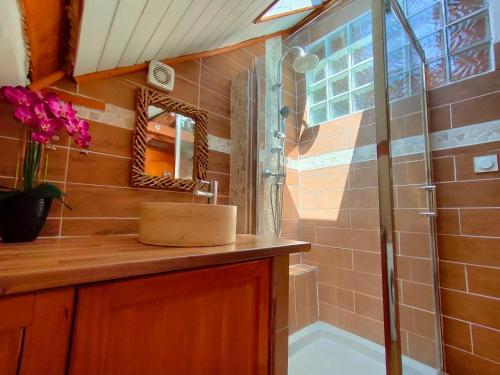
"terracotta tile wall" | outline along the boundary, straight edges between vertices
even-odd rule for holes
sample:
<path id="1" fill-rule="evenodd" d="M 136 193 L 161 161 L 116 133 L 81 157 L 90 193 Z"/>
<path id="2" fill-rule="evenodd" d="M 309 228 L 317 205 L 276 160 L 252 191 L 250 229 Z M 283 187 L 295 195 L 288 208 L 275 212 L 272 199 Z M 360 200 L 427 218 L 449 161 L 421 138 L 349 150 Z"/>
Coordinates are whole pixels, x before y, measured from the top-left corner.
<path id="1" fill-rule="evenodd" d="M 398 304 L 400 321 L 401 350 L 403 354 L 433 367 L 437 367 L 437 344 L 435 338 L 435 325 L 436 317 L 434 305 L 434 294 L 430 245 L 430 237 L 427 219 L 421 216 L 420 212 L 425 210 L 427 206 L 426 192 L 420 188 L 426 183 L 425 161 L 423 153 L 392 158 L 393 178 L 393 184 L 394 224 L 396 232 L 396 277 L 399 296 Z M 391 119 L 391 136 L 395 139 L 419 135 L 423 135 L 422 109 L 420 97 L 411 97 L 390 105 L 393 112 L 398 114 Z"/>
<path id="2" fill-rule="evenodd" d="M 376 166 L 375 162 L 368 162 L 298 172 L 290 170 L 288 179 L 297 183 L 285 205 L 285 210 L 299 214 L 299 234 L 291 233 L 296 238 L 309 241 L 313 244 L 311 253 L 296 256 L 291 260 L 317 269 L 318 319 L 379 343 L 383 344 L 382 299 L 378 218 L 378 188 Z M 307 127 L 306 94 L 305 75 L 295 74 L 297 149 L 291 156 L 301 159 L 336 151 L 341 151 L 374 143 L 375 139 L 374 112 L 370 110 L 343 117 L 312 128 Z M 322 16 L 319 21 L 287 41 L 289 45 L 307 46 L 335 28 L 363 13 L 367 4 L 358 1 L 356 9 L 347 7 L 336 17 Z M 295 305 L 307 308 L 309 302 L 296 296 Z"/>
<path id="3" fill-rule="evenodd" d="M 312 242 L 313 246 L 311 253 L 302 255 L 302 263 L 316 266 L 318 270 L 319 319 L 378 343 L 383 343 L 382 305 L 382 293 L 378 221 L 378 190 L 376 164 L 370 161 L 349 165 L 345 165 L 300 172 L 300 238 Z M 301 156 L 314 155 L 332 151 L 339 151 L 354 147 L 349 142 L 356 143 L 355 138 L 349 141 L 349 134 L 368 133 L 372 128 L 370 111 L 361 114 L 351 115 L 302 132 L 299 144 Z"/>
<path id="4" fill-rule="evenodd" d="M 442 317 L 444 334 L 446 369 L 451 375 L 474 374 L 500 374 L 500 353 L 498 349 L 500 340 L 500 260 L 500 174 L 496 172 L 477 174 L 473 172 L 473 156 L 496 154 L 500 158 L 500 141 L 473 146 L 443 150 L 433 152 L 434 177 L 437 182 L 437 201 L 439 209 L 438 224 L 438 236 Z M 452 85 L 429 91 L 429 100 L 432 131 L 461 127 L 487 121 L 500 120 L 499 100 L 500 86 L 500 60 L 496 59 L 496 71 Z"/>
<path id="5" fill-rule="evenodd" d="M 302 264 L 290 265 L 289 272 L 289 307 L 288 311 L 289 331 L 289 335 L 300 329 L 318 320 L 317 280 L 317 267 Z"/>
<path id="6" fill-rule="evenodd" d="M 64 137 L 58 143 L 55 151 L 50 151 L 48 178 L 65 191 L 67 202 L 72 210 L 65 209 L 58 202 L 54 203 L 43 231 L 43 236 L 73 236 L 103 234 L 136 234 L 140 203 L 146 201 L 193 202 L 193 194 L 185 192 L 174 192 L 145 189 L 133 189 L 129 187 L 131 129 L 91 121 L 91 133 L 94 139 L 88 155 L 82 155 L 70 144 L 68 138 Z M 176 75 L 175 89 L 170 96 L 208 111 L 209 115 L 209 134 L 230 140 L 230 79 L 243 70 L 252 66 L 254 58 L 264 53 L 264 48 L 260 43 L 250 47 L 225 54 L 187 62 L 175 65 Z M 85 83 L 77 85 L 67 80 L 56 83 L 54 87 L 83 97 L 87 97 L 128 110 L 135 110 L 135 89 L 146 82 L 146 71 L 141 71 L 125 75 Z M 0 184 L 13 185 L 21 127 L 12 120 L 10 109 L 4 104 L 0 104 Z M 209 179 L 219 181 L 220 204 L 227 204 L 229 200 L 229 188 L 230 154 L 211 150 L 209 156 Z"/>
<path id="7" fill-rule="evenodd" d="M 290 114 L 285 123 L 285 131 L 286 135 L 285 144 L 285 153 L 287 157 L 296 160 L 298 159 L 298 131 L 296 119 L 297 108 L 296 97 L 295 72 L 290 64 L 292 59 L 288 58 L 284 61 L 283 70 L 283 106 L 287 106 L 290 110 Z M 299 235 L 299 179 L 298 172 L 288 168 L 286 185 L 284 190 L 283 207 L 282 237 L 291 238 L 298 239 Z M 296 259 L 292 257 L 291 264 L 297 263 Z"/>

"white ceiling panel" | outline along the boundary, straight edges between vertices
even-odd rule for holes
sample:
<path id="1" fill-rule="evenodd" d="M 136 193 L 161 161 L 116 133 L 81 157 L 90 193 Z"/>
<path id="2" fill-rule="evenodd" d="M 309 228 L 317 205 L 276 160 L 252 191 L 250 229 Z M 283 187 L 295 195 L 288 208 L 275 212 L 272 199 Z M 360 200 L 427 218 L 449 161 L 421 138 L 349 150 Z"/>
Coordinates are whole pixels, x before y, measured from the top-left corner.
<path id="1" fill-rule="evenodd" d="M 305 12 L 257 24 L 253 23 L 254 19 L 271 4 L 273 0 L 105 0 L 85 0 L 84 5 L 74 75 L 79 75 L 147 62 L 153 59 L 165 59 L 224 47 L 289 28 L 296 24 L 311 12 Z"/>
<path id="2" fill-rule="evenodd" d="M 251 6 L 246 9 L 245 11 L 240 14 L 237 14 L 232 17 L 232 22 L 230 26 L 214 41 L 213 41 L 211 45 L 207 45 L 207 50 L 218 48 L 223 45 L 223 40 L 227 39 L 227 37 L 240 33 L 244 29 L 252 24 L 254 19 L 268 7 L 268 1 L 253 1 L 255 2 L 250 2 Z M 264 27 L 266 26 L 264 22 L 258 26 Z"/>
<path id="3" fill-rule="evenodd" d="M 198 20 L 189 29 L 189 33 L 184 32 L 184 38 L 178 38 L 173 42 L 177 45 L 168 47 L 167 43 L 163 46 L 158 55 L 161 56 L 171 53 L 172 55 L 176 55 L 185 50 L 187 46 L 188 46 L 199 38 L 202 31 L 211 25 L 220 21 L 220 14 L 224 8 L 228 6 L 230 2 L 235 0 L 219 0 L 215 1 L 211 1 L 208 7 L 198 16 Z"/>
<path id="4" fill-rule="evenodd" d="M 219 20 L 217 20 L 215 24 L 211 25 L 195 42 L 193 46 L 189 46 L 187 50 L 191 53 L 202 50 L 203 46 L 209 45 L 219 36 L 227 30 L 234 20 L 234 14 L 240 14 L 252 5 L 252 2 L 245 0 L 231 0 L 231 6 L 225 8 L 225 12 L 221 15 Z"/>
<path id="5" fill-rule="evenodd" d="M 99 63 L 98 70 L 104 70 L 111 69 L 116 67 L 116 62 L 120 60 L 123 53 L 137 24 L 144 9 L 147 0 L 121 0 L 119 4 L 102 53 Z"/>
<path id="6" fill-rule="evenodd" d="M 186 12 L 193 3 L 195 1 L 205 2 L 210 0 L 174 0 L 161 21 L 158 27 L 153 34 L 142 53 L 139 59 L 140 60 L 135 62 L 138 63 L 152 60 L 156 55 L 163 44 L 179 24 L 187 21 L 183 17 Z"/>
<path id="7" fill-rule="evenodd" d="M 118 6 L 118 0 L 100 1 L 102 0 L 86 0 L 84 4 L 84 9 L 82 17 L 79 41 L 77 50 L 75 66 L 75 75 L 82 74 L 90 72 L 94 72 L 98 70 L 99 61 L 112 23 L 115 12 Z"/>
<path id="8" fill-rule="evenodd" d="M 156 30 L 162 19 L 169 8 L 173 0 L 148 0 L 147 4 L 129 41 L 117 66 L 127 66 L 134 65 L 138 60 L 145 46 Z"/>

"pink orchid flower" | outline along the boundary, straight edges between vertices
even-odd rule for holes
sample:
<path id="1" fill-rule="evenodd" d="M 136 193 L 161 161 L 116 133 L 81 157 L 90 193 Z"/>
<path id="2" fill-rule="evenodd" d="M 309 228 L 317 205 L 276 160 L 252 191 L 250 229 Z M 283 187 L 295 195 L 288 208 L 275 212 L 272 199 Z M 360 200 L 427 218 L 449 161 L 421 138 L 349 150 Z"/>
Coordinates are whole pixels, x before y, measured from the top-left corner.
<path id="1" fill-rule="evenodd" d="M 77 133 L 78 129 L 78 122 L 81 121 L 80 119 L 76 118 L 72 119 L 71 119 L 64 122 L 64 125 L 69 135 L 71 136 L 76 133 Z"/>
<path id="2" fill-rule="evenodd" d="M 61 117 L 62 110 L 61 107 L 61 103 L 58 99 L 57 97 L 48 97 L 47 100 L 47 105 L 49 108 L 52 114 L 57 118 Z"/>
<path id="3" fill-rule="evenodd" d="M 21 93 L 21 101 L 23 105 L 29 106 L 33 106 L 37 104 L 42 100 L 43 96 L 40 94 L 33 92 L 26 88 L 21 86 L 17 86 L 17 88 Z"/>
<path id="4" fill-rule="evenodd" d="M 34 142 L 44 144 L 49 143 L 50 139 L 50 137 L 49 135 L 42 132 L 32 132 L 31 137 L 31 138 Z"/>
<path id="5" fill-rule="evenodd" d="M 76 113 L 75 109 L 72 107 L 71 103 L 68 103 L 60 102 L 61 110 L 61 117 L 63 117 L 67 119 L 72 119 L 75 117 Z"/>
<path id="6" fill-rule="evenodd" d="M 78 134 L 74 137 L 74 141 L 77 146 L 84 148 L 88 148 L 90 145 L 92 140 L 91 136 L 87 133 L 80 133 L 82 134 Z"/>
<path id="7" fill-rule="evenodd" d="M 4 98 L 10 103 L 14 104 L 19 105 L 19 99 L 18 90 L 15 88 L 11 86 L 5 86 L 0 89 L 0 95 Z"/>
<path id="8" fill-rule="evenodd" d="M 10 103 L 17 105 L 30 106 L 34 105 L 40 101 L 40 100 L 36 94 L 20 86 L 16 87 L 6 86 L 1 89 L 2 96 L 6 98 Z"/>
<path id="9" fill-rule="evenodd" d="M 84 133 L 88 132 L 89 129 L 89 125 L 87 121 L 79 119 L 80 118 L 72 118 L 74 119 L 69 119 L 65 124 L 69 135 L 73 135 L 79 133 Z"/>
<path id="10" fill-rule="evenodd" d="M 24 106 L 20 106 L 18 107 L 17 107 L 14 113 L 14 117 L 21 122 L 28 126 L 32 128 L 36 128 L 38 125 L 37 119 L 35 114 L 32 108 Z"/>
<path id="11" fill-rule="evenodd" d="M 5 86 L 0 89 L 0 99 L 4 99 L 14 105 L 14 117 L 18 120 L 32 129 L 31 140 L 37 143 L 47 143 L 58 138 L 57 134 L 61 128 L 65 128 L 70 136 L 74 138 L 76 144 L 81 147 L 89 147 L 91 140 L 88 122 L 81 119 L 76 116 L 76 112 L 71 103 L 67 103 L 60 100 L 56 94 L 52 93 L 33 92 L 30 90 L 21 86 L 14 87 L 10 86 Z"/>
<path id="12" fill-rule="evenodd" d="M 40 127 L 43 132 L 50 136 L 52 136 L 56 134 L 59 129 L 61 125 L 59 121 L 56 119 L 43 119 L 41 120 L 40 121 Z"/>
<path id="13" fill-rule="evenodd" d="M 87 121 L 83 120 L 79 120 L 77 123 L 77 129 L 79 133 L 88 133 L 89 129 L 89 124 Z"/>
<path id="14" fill-rule="evenodd" d="M 40 119 L 48 119 L 48 115 L 47 115 L 44 103 L 38 103 L 33 107 L 36 117 Z"/>

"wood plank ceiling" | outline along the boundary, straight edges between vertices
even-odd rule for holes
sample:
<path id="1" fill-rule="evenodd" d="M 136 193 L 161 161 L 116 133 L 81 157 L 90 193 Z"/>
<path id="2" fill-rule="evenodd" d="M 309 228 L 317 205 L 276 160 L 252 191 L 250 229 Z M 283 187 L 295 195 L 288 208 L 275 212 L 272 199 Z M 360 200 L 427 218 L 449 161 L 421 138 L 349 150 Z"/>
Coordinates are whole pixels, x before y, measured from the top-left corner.
<path id="1" fill-rule="evenodd" d="M 95 0 L 85 0 L 80 29 L 73 76 L 76 76 L 144 63 L 154 59 L 165 59 L 230 46 L 248 40 L 290 28 L 312 12 L 304 12 L 266 22 L 254 24 L 253 20 L 271 4 L 274 0 Z"/>

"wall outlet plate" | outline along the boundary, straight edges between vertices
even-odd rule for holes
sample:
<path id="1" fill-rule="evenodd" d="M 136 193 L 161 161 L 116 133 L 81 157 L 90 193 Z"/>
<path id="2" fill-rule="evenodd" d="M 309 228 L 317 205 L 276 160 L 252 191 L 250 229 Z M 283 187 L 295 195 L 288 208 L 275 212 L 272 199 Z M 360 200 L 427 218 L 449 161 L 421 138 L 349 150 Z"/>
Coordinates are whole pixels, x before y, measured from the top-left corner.
<path id="1" fill-rule="evenodd" d="M 496 154 L 492 155 L 488 155 L 484 156 L 474 157 L 474 172 L 477 173 L 495 172 L 499 170 L 498 163 L 498 159 Z"/>

